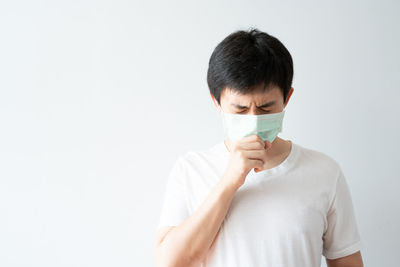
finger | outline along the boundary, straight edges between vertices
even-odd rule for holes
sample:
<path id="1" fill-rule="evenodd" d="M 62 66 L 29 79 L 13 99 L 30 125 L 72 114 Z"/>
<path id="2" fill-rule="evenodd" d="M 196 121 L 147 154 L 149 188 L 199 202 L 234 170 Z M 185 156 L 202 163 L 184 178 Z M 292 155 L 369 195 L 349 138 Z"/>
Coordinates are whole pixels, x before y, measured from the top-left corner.
<path id="1" fill-rule="evenodd" d="M 265 149 L 268 149 L 272 147 L 272 143 L 267 140 L 268 141 L 264 141 Z"/>
<path id="2" fill-rule="evenodd" d="M 245 158 L 250 159 L 255 159 L 260 160 L 264 162 L 265 156 L 266 156 L 266 152 L 263 148 L 262 150 L 242 150 L 242 152 Z"/>
<path id="3" fill-rule="evenodd" d="M 263 161 L 256 159 L 251 159 L 249 160 L 249 164 L 253 169 L 254 167 L 254 171 L 255 171 L 257 170 L 255 169 L 260 170 L 262 169 L 264 164 Z"/>
<path id="4" fill-rule="evenodd" d="M 265 143 L 262 141 L 260 141 L 256 140 L 258 141 L 245 142 L 239 143 L 237 144 L 237 148 L 239 148 L 245 150 L 258 150 L 265 149 Z"/>
<path id="5" fill-rule="evenodd" d="M 263 139 L 256 134 L 252 134 L 254 135 L 250 135 L 242 138 L 237 141 L 239 142 L 244 142 L 259 141 L 264 142 Z"/>
<path id="6" fill-rule="evenodd" d="M 254 135 L 247 136 L 242 138 L 237 141 L 237 144 L 241 144 L 256 143 L 256 142 L 261 144 L 262 147 L 265 148 L 265 143 L 263 139 L 258 136 L 259 135 L 254 134 Z"/>

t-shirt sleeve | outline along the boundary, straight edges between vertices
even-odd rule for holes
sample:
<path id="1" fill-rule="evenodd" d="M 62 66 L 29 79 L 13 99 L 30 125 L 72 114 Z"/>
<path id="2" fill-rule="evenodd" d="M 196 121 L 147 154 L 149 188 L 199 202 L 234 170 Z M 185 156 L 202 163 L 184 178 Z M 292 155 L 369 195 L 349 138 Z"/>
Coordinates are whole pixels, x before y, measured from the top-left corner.
<path id="1" fill-rule="evenodd" d="M 184 175 L 182 162 L 182 158 L 178 158 L 178 159 L 173 166 L 170 172 L 167 180 L 166 187 L 164 195 L 164 200 L 159 221 L 158 228 L 162 226 L 177 226 L 182 222 L 189 216 L 189 212 L 187 206 L 185 195 L 184 179 Z"/>
<path id="2" fill-rule="evenodd" d="M 334 259 L 344 257 L 352 254 L 360 250 L 362 245 L 359 232 L 357 226 L 351 195 L 347 182 L 341 169 L 339 169 L 339 175 L 336 184 L 335 194 L 333 196 L 329 210 L 327 214 L 327 226 L 323 236 L 323 250 L 322 254 L 328 259 Z"/>

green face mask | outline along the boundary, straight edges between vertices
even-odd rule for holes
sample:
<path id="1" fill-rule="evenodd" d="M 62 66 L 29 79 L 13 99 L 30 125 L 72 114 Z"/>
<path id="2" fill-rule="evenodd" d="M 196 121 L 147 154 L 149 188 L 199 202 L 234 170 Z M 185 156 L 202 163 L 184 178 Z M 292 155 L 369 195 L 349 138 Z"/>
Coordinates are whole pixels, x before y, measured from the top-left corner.
<path id="1" fill-rule="evenodd" d="M 255 134 L 259 136 L 265 141 L 273 142 L 278 134 L 278 133 L 282 131 L 282 123 L 285 111 L 270 114 L 254 115 L 240 114 L 236 114 L 221 112 L 225 137 L 235 141 L 244 137 Z"/>

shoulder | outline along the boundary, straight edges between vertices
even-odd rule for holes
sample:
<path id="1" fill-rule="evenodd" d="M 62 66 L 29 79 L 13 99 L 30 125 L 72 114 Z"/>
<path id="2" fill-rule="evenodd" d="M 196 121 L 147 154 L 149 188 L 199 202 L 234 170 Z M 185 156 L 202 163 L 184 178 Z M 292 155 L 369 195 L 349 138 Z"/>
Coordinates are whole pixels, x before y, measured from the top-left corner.
<path id="1" fill-rule="evenodd" d="M 181 155 L 178 160 L 182 163 L 181 164 L 186 166 L 187 167 L 193 167 L 200 166 L 204 164 L 208 164 L 220 160 L 222 152 L 221 153 L 222 148 L 221 143 L 219 143 L 211 146 L 207 148 L 201 149 L 196 149 L 190 150 Z"/>
<path id="2" fill-rule="evenodd" d="M 311 167 L 311 168 L 320 170 L 326 173 L 336 174 L 334 175 L 338 176 L 341 171 L 341 167 L 337 160 L 328 154 L 324 152 L 314 149 L 302 146 L 297 144 L 298 149 L 299 153 L 300 164 Z"/>

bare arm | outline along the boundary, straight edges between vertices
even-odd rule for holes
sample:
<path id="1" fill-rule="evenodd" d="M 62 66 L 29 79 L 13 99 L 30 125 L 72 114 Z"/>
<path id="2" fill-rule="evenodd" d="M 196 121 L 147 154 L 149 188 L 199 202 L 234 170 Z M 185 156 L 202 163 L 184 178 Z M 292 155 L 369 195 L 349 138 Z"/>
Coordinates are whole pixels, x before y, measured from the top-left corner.
<path id="1" fill-rule="evenodd" d="M 199 208 L 189 217 L 176 227 L 164 228 L 159 231 L 158 237 L 155 246 L 155 250 L 156 266 L 190 267 L 199 265 L 207 254 L 219 230 L 229 208 L 235 193 L 238 189 L 243 184 L 248 173 L 252 168 L 256 168 L 260 170 L 264 167 L 264 162 L 266 159 L 266 149 L 271 147 L 271 143 L 265 144 L 256 134 L 242 139 L 235 144 L 231 152 L 230 159 L 226 172 L 217 184 L 213 188 Z"/>
<path id="2" fill-rule="evenodd" d="M 195 266 L 199 264 L 206 254 L 212 243 L 217 233 L 228 210 L 236 189 L 232 186 L 228 185 L 220 181 L 209 194 L 198 210 L 184 222 L 168 231 L 162 240 L 158 240 L 156 247 L 156 260 L 157 266 Z"/>
<path id="3" fill-rule="evenodd" d="M 364 267 L 360 251 L 359 251 L 355 253 L 341 258 L 335 259 L 326 259 L 327 266 L 330 267 Z"/>

